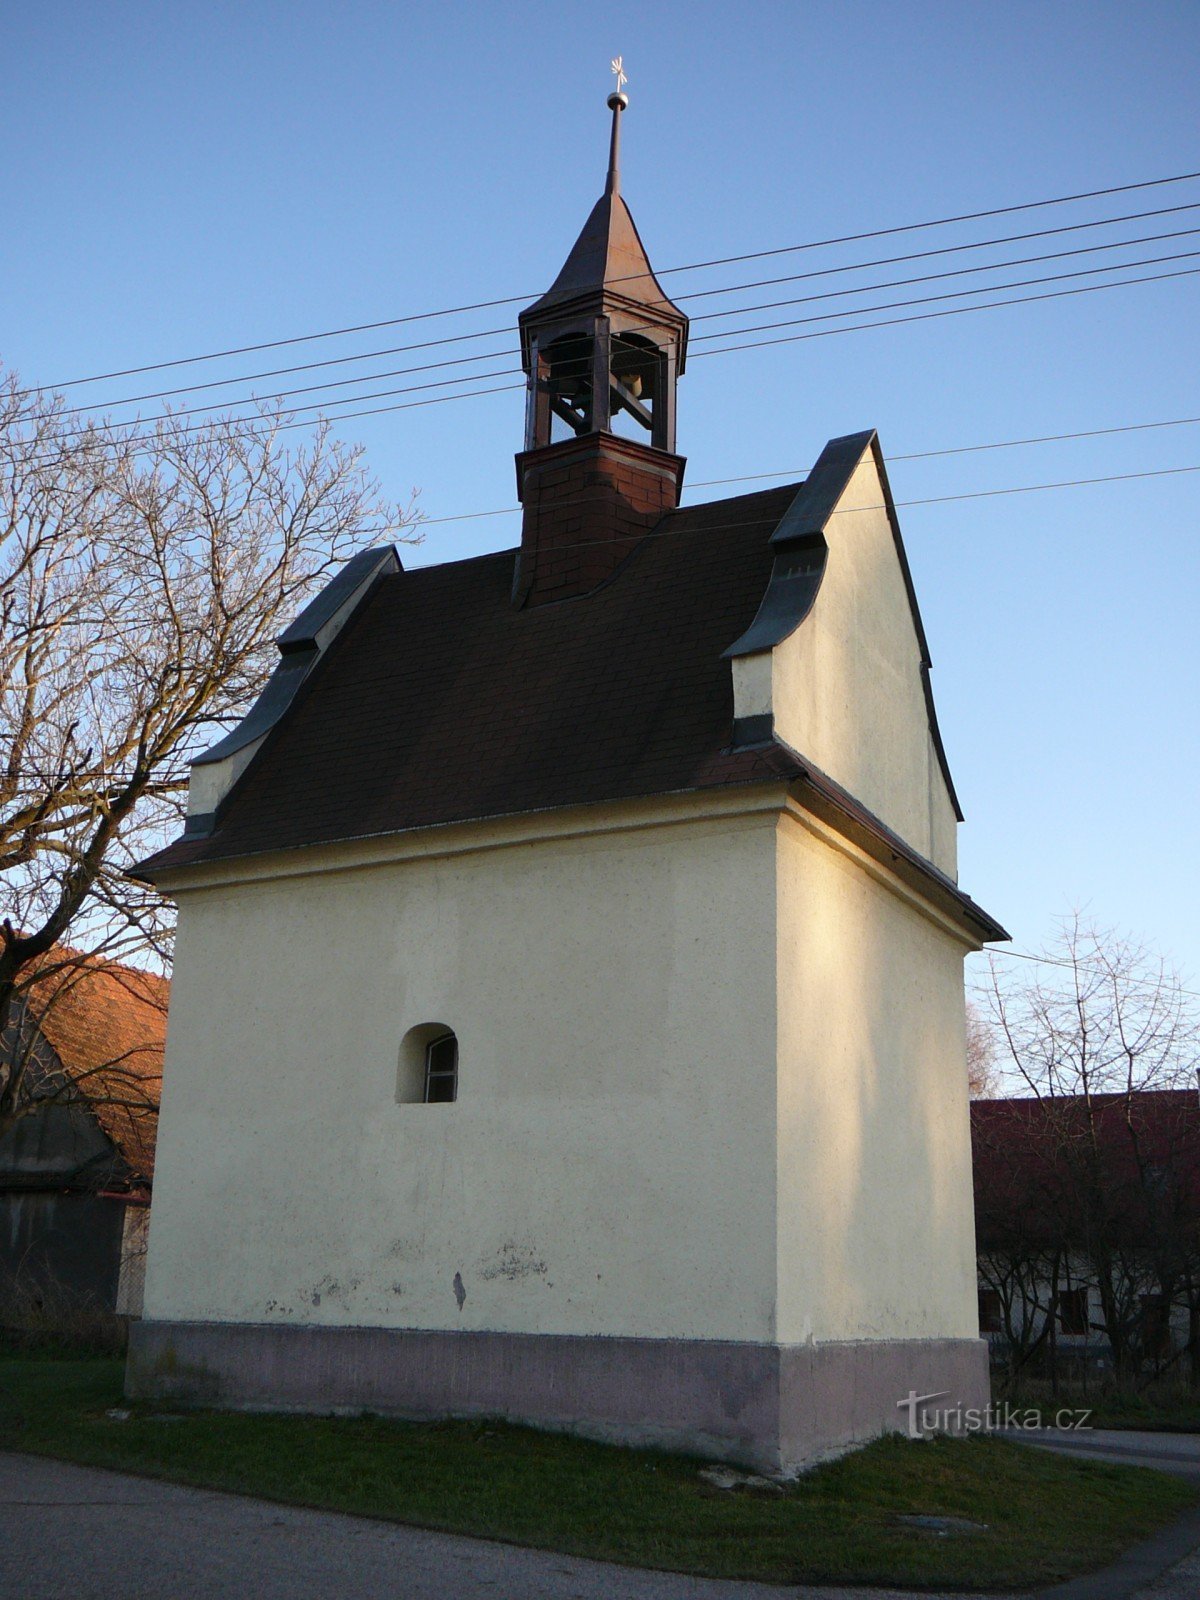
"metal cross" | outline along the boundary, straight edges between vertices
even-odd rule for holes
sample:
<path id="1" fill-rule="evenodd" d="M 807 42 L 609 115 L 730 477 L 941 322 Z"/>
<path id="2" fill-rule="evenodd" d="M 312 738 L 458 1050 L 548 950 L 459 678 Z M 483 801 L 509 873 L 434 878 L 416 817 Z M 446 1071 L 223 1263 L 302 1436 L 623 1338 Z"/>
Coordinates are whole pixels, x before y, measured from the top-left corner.
<path id="1" fill-rule="evenodd" d="M 616 75 L 616 89 L 619 94 L 628 80 L 623 70 L 623 57 L 619 56 L 611 60 L 611 71 Z"/>

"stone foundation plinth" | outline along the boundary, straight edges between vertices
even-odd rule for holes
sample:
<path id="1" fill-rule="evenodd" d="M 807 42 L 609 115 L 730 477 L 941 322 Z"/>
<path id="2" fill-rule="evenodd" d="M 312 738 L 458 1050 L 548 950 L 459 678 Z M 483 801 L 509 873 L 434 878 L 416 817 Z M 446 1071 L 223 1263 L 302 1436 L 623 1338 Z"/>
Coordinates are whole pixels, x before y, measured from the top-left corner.
<path id="1" fill-rule="evenodd" d="M 871 1341 L 789 1346 L 735 1342 L 305 1326 L 146 1321 L 132 1325 L 125 1391 L 131 1397 L 230 1409 L 371 1412 L 409 1418 L 492 1416 L 631 1445 L 663 1446 L 775 1472 L 789 1470 L 907 1424 L 908 1412 L 899 1404 L 911 1393 L 940 1396 L 928 1404 L 939 1412 L 988 1404 L 988 1348 L 984 1340 Z"/>

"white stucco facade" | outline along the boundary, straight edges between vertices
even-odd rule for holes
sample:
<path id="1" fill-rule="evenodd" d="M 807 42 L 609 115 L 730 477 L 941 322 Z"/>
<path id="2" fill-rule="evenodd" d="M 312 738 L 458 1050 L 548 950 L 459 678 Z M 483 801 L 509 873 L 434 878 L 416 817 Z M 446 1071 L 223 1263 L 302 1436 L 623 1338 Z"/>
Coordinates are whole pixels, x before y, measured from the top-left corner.
<path id="1" fill-rule="evenodd" d="M 769 1340 L 774 1330 L 774 809 L 729 813 L 656 824 L 646 806 L 605 817 L 605 831 L 509 841 L 502 829 L 447 830 L 430 854 L 348 868 L 338 850 L 315 855 L 299 874 L 182 893 L 146 1307 L 149 1318 L 272 1321 Z M 433 1020 L 459 1036 L 459 1099 L 452 1105 L 396 1103 L 397 1056 L 406 1031 Z"/>
<path id="2" fill-rule="evenodd" d="M 217 881 L 182 892 L 145 1314 L 150 1318 L 766 1341 L 974 1337 L 975 1305 L 961 970 L 965 941 L 887 871 L 789 806 L 780 785 L 738 799 L 606 807 L 583 834 L 559 818 L 521 829 L 468 827 L 357 865 L 346 847 L 258 866 L 248 882 Z M 404 1034 L 428 1021 L 451 1025 L 460 1040 L 459 1101 L 448 1106 L 396 1102 L 397 1068 Z"/>
<path id="3" fill-rule="evenodd" d="M 741 716 L 773 714 L 775 733 L 851 793 L 928 860 L 952 878 L 956 875 L 956 816 L 940 763 L 922 683 L 920 647 L 886 504 L 885 488 L 872 452 L 865 453 L 826 524 L 828 558 L 812 610 L 792 633 L 770 650 L 733 661 L 736 713 Z"/>
<path id="4" fill-rule="evenodd" d="M 135 1393 L 220 1393 L 231 1403 L 304 1403 L 329 1394 L 401 1409 L 415 1402 L 407 1373 L 436 1366 L 419 1403 L 577 1425 L 606 1418 L 615 1438 L 653 1438 L 784 1466 L 895 1424 L 894 1394 L 953 1385 L 974 1404 L 986 1390 L 986 1353 L 978 1340 L 962 960 L 993 924 L 954 891 L 956 811 L 927 697 L 923 642 L 873 445 L 850 472 L 820 535 L 823 569 L 807 610 L 774 645 L 730 660 L 733 717 L 771 728 L 805 776 L 502 817 L 179 868 L 162 878 L 180 913 L 160 1126 L 155 1209 Z M 419 1047 L 445 1027 L 458 1038 L 458 1100 L 421 1104 Z M 366 1330 L 389 1331 L 409 1349 L 427 1335 L 462 1333 L 488 1345 L 436 1342 L 412 1357 L 356 1343 Z M 189 1341 L 204 1382 L 178 1391 L 174 1329 Z M 630 1342 L 615 1356 L 549 1347 L 562 1340 Z M 702 1374 L 687 1366 L 700 1346 L 724 1353 Z M 203 1328 L 248 1330 L 236 1346 Z"/>
<path id="5" fill-rule="evenodd" d="M 777 837 L 778 1338 L 785 1343 L 865 1339 L 973 1338 L 978 1334 L 962 960 L 968 946 L 962 935 L 876 863 L 793 806 L 781 817 Z"/>

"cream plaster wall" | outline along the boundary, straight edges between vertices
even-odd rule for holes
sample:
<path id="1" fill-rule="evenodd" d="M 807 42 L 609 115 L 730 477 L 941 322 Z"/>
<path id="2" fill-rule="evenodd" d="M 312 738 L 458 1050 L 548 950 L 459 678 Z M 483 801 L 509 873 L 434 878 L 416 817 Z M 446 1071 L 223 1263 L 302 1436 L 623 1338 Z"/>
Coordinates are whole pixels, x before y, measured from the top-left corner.
<path id="1" fill-rule="evenodd" d="M 778 1161 L 779 1339 L 786 1343 L 855 1339 L 976 1337 L 977 1315 L 962 959 L 969 945 L 888 886 L 886 871 L 868 868 L 801 813 L 782 816 L 778 834 Z"/>
<path id="2" fill-rule="evenodd" d="M 201 815 L 214 812 L 225 794 L 229 791 L 261 747 L 266 734 L 221 760 L 208 763 L 193 763 L 189 769 L 188 816 Z"/>
<path id="3" fill-rule="evenodd" d="M 147 1317 L 765 1340 L 775 1336 L 775 809 L 750 815 L 330 870 L 345 854 L 305 852 L 301 875 L 232 883 L 182 889 L 146 1297 Z M 460 1098 L 455 1105 L 396 1104 L 397 1055 L 406 1030 L 429 1020 L 452 1024 L 460 1040 Z"/>
<path id="4" fill-rule="evenodd" d="M 778 737 L 830 775 L 923 855 L 953 877 L 956 871 L 955 817 L 930 732 L 921 680 L 919 645 L 884 503 L 882 483 L 869 451 L 851 478 L 825 530 L 829 548 L 826 569 L 812 609 L 800 626 L 771 652 L 771 707 Z M 762 700 L 760 677 L 748 663 L 742 669 L 745 692 Z"/>

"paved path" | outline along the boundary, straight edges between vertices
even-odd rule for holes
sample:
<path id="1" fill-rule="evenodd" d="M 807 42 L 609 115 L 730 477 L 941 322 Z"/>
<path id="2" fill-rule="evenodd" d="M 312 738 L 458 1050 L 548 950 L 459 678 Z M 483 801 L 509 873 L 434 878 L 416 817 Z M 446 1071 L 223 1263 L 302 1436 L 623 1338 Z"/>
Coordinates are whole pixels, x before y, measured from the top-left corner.
<path id="1" fill-rule="evenodd" d="M 33 1457 L 0 1453 L 0 1600 L 311 1600 L 634 1600 L 795 1600 L 801 1595 L 836 1600 L 888 1600 L 886 1591 L 792 1588 L 714 1581 L 638 1570 L 358 1518 L 298 1509 Z"/>
<path id="2" fill-rule="evenodd" d="M 349 1516 L 311 1511 L 28 1456 L 0 1453 L 0 1600 L 234 1600 L 518 1600 L 878 1600 L 915 1600 L 896 1591 L 778 1586 L 716 1581 L 638 1570 Z M 1200 1547 L 1199 1515 L 1191 1532 L 1179 1527 L 1109 1572 L 1044 1592 L 1047 1600 L 1194 1600 L 1200 1595 Z M 1090 1439 L 1037 1437 L 1038 1446 L 1159 1466 L 1200 1477 L 1200 1438 L 1182 1435 L 1094 1435 Z M 963 1597 L 924 1594 L 919 1600 L 967 1600 Z M 1178 1563 L 1156 1577 L 1166 1559 Z"/>
<path id="3" fill-rule="evenodd" d="M 1148 1466 L 1180 1476 L 1200 1481 L 1200 1434 L 1121 1430 L 1044 1430 L 1007 1430 L 1004 1436 L 1019 1442 L 1085 1458 L 1100 1459 L 1122 1464 Z"/>

